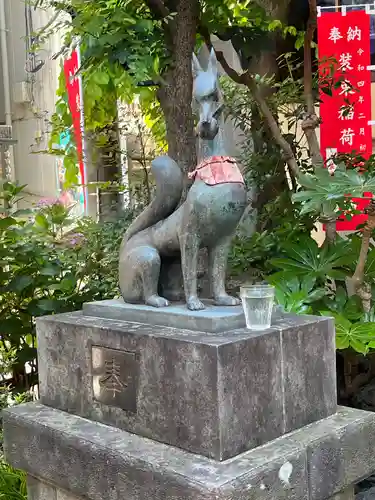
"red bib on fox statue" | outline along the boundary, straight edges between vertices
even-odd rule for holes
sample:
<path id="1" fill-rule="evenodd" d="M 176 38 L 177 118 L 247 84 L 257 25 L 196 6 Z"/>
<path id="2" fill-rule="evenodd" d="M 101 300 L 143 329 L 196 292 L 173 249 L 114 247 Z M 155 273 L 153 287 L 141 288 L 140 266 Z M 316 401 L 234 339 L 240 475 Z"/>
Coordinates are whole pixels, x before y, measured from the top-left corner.
<path id="1" fill-rule="evenodd" d="M 201 162 L 194 171 L 188 174 L 189 179 L 194 179 L 197 177 L 203 181 L 208 185 L 214 185 L 226 183 L 239 183 L 244 184 L 244 180 L 239 168 L 234 158 L 225 156 L 213 156 Z"/>

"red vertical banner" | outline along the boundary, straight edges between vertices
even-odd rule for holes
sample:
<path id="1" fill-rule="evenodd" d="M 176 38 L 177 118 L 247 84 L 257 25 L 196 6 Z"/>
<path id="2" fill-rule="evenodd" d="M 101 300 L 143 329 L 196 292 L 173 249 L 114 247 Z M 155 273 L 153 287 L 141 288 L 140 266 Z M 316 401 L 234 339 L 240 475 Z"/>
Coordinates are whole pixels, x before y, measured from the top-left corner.
<path id="1" fill-rule="evenodd" d="M 69 59 L 64 60 L 64 71 L 68 96 L 68 101 L 72 119 L 73 127 L 77 150 L 81 183 L 86 185 L 86 179 L 83 152 L 83 131 L 82 129 L 83 103 L 82 86 L 80 80 L 81 77 L 77 75 L 79 67 L 79 58 L 78 49 L 74 49 Z M 84 189 L 84 207 L 87 208 L 87 202 L 86 189 Z"/>
<path id="2" fill-rule="evenodd" d="M 371 63 L 370 46 L 370 17 L 364 9 L 350 12 L 322 12 L 318 19 L 318 45 L 321 82 L 323 86 L 327 82 L 325 78 L 334 67 L 333 82 L 341 82 L 337 89 L 332 87 L 332 96 L 321 91 L 320 115 L 322 122 L 320 128 L 320 138 L 321 152 L 327 164 L 330 157 L 338 153 L 353 153 L 368 159 L 372 153 L 372 129 L 369 123 L 371 119 L 371 74 L 368 67 Z M 351 221 L 342 220 L 337 223 L 337 229 L 342 231 L 355 230 L 357 226 L 366 220 L 366 215 L 362 214 L 353 217 Z M 363 199 L 353 199 L 357 206 L 357 210 L 363 210 L 369 202 Z"/>

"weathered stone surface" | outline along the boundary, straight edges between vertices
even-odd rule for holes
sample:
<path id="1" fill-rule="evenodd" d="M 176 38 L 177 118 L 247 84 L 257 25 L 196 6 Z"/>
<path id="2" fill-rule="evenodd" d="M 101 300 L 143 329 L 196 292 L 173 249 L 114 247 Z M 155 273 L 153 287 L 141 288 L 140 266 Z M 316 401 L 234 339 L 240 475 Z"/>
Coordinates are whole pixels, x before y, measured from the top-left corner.
<path id="1" fill-rule="evenodd" d="M 28 500 L 57 500 L 56 488 L 41 481 L 32 476 L 28 475 L 27 478 L 27 484 Z"/>
<path id="2" fill-rule="evenodd" d="M 298 436 L 299 444 L 306 449 L 309 472 L 310 494 L 311 500 L 324 500 L 344 490 L 346 486 L 351 485 L 368 476 L 375 470 L 375 449 L 372 443 L 375 435 L 375 413 L 341 407 L 336 415 L 285 436 L 282 441 L 295 443 L 296 436 Z"/>
<path id="3" fill-rule="evenodd" d="M 311 489 L 313 496 L 316 500 L 323 500 L 330 496 L 334 492 L 340 489 L 340 485 L 345 484 L 352 484 L 372 473 L 375 469 L 374 456 L 375 450 L 373 445 L 375 438 L 375 427 L 369 424 L 369 420 L 359 418 L 351 422 L 338 432 L 331 432 L 324 435 L 320 435 L 316 443 L 309 445 L 307 449 L 308 460 L 310 465 L 310 471 Z M 363 473 L 363 465 L 366 461 L 372 465 L 369 469 L 368 473 Z"/>
<path id="4" fill-rule="evenodd" d="M 245 319 L 242 307 L 238 306 L 233 307 L 215 306 L 208 300 L 204 301 L 207 309 L 200 311 L 192 311 L 188 310 L 185 303 L 171 305 L 165 308 L 157 308 L 141 304 L 137 305 L 125 303 L 122 299 L 115 299 L 83 304 L 83 310 L 85 315 L 124 321 L 171 327 L 211 333 L 221 332 L 246 327 Z"/>
<path id="5" fill-rule="evenodd" d="M 334 332 L 331 319 L 289 316 L 276 320 L 272 328 L 263 332 L 253 332 L 243 329 L 219 333 L 208 333 L 84 316 L 78 312 L 39 319 L 37 324 L 40 389 L 41 402 L 50 406 L 219 460 L 223 460 L 267 442 L 289 431 L 330 415 L 336 411 L 336 382 Z M 115 405 L 115 400 L 123 401 L 117 393 L 111 405 L 95 400 L 93 386 L 97 377 L 92 362 L 93 350 L 103 348 L 136 354 L 137 382 L 134 407 L 127 411 Z M 132 373 L 128 372 L 126 380 L 127 390 Z"/>
<path id="6" fill-rule="evenodd" d="M 32 403 L 15 407 L 4 412 L 4 446 L 6 459 L 15 467 L 19 468 L 47 483 L 52 482 L 57 488 L 69 492 L 72 496 L 83 497 L 89 500 L 116 500 L 123 498 L 138 500 L 148 499 L 159 500 L 311 500 L 328 499 L 344 492 L 346 488 L 375 469 L 375 448 L 370 445 L 375 431 L 375 414 L 366 412 L 340 408 L 337 414 L 224 462 L 219 462 L 104 425 L 37 404 Z M 325 485 L 325 493 L 321 487 L 323 481 L 334 477 L 337 472 L 337 460 L 315 459 L 328 441 L 345 452 L 341 456 L 340 470 L 348 473 L 339 473 L 336 481 Z M 364 442 L 361 437 L 353 451 L 353 442 L 360 434 L 369 436 L 364 454 L 359 453 Z M 355 465 L 351 464 L 355 454 Z"/>
<path id="7" fill-rule="evenodd" d="M 83 500 L 83 496 L 79 498 L 66 491 L 57 488 L 29 475 L 28 474 L 27 479 L 28 500 Z"/>
<path id="8" fill-rule="evenodd" d="M 329 500 L 354 500 L 355 498 L 354 491 L 354 487 L 352 486 L 346 489 L 346 490 L 335 495 L 330 498 Z"/>
<path id="9" fill-rule="evenodd" d="M 9 410 L 4 414 L 5 436 L 5 450 L 7 461 L 44 481 L 52 481 L 59 488 L 92 500 L 116 500 L 120 498 L 164 500 L 228 500 L 233 497 L 239 500 L 272 500 L 276 498 L 292 500 L 308 499 L 305 457 L 303 451 L 292 444 L 282 448 L 277 443 L 261 450 L 255 450 L 225 463 L 221 463 L 103 425 L 36 404 L 28 404 Z M 287 469 L 282 481 L 279 477 L 283 467 Z"/>
<path id="10" fill-rule="evenodd" d="M 353 404 L 358 408 L 365 410 L 371 411 L 375 411 L 375 379 L 373 379 L 365 385 L 354 395 L 353 400 Z"/>
<path id="11" fill-rule="evenodd" d="M 355 500 L 375 500 L 375 487 L 373 487 L 365 491 L 362 491 L 355 496 Z"/>
<path id="12" fill-rule="evenodd" d="M 57 489 L 56 492 L 56 500 L 86 500 L 82 497 L 77 498 L 79 497 L 74 496 L 70 493 L 60 489 Z"/>
<path id="13" fill-rule="evenodd" d="M 284 378 L 285 410 L 285 431 L 289 432 L 333 413 L 336 408 L 337 393 L 336 384 L 336 369 L 335 338 L 333 326 L 329 321 L 314 321 L 299 325 L 293 325 L 282 330 L 283 374 Z"/>

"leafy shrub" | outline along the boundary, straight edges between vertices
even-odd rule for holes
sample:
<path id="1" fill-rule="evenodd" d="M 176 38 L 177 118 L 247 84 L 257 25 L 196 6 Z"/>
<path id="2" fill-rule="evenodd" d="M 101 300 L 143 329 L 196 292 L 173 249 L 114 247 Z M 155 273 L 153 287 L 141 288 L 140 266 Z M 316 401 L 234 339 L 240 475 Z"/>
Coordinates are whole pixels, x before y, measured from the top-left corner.
<path id="1" fill-rule="evenodd" d="M 4 359 L 14 358 L 7 368 L 12 372 L 12 383 L 15 388 L 27 389 L 37 382 L 35 318 L 44 315 L 79 310 L 84 302 L 113 298 L 118 294 L 117 277 L 118 254 L 121 238 L 132 217 L 132 213 L 125 213 L 119 221 L 100 224 L 86 218 L 76 221 L 70 217 L 71 209 L 58 200 L 43 200 L 35 210 L 27 211 L 20 211 L 16 209 L 17 200 L 22 196 L 22 186 L 5 183 L 1 195 L 5 208 L 0 219 L 0 355 Z"/>
<path id="2" fill-rule="evenodd" d="M 0 460 L 0 500 L 26 500 L 27 496 L 26 475 L 21 471 L 15 470 L 4 461 Z"/>
<path id="3" fill-rule="evenodd" d="M 277 271 L 266 278 L 275 288 L 276 301 L 285 311 L 300 314 L 314 314 L 334 317 L 336 329 L 336 345 L 339 350 L 351 348 L 360 353 L 365 354 L 375 348 L 375 309 L 373 305 L 369 312 L 365 312 L 361 299 L 356 295 L 349 295 L 346 284 L 346 279 L 352 275 L 359 255 L 361 236 L 353 235 L 347 239 L 338 238 L 335 244 L 324 244 L 320 247 L 311 237 L 302 238 L 298 241 L 287 241 L 282 244 L 282 256 L 271 260 L 271 264 Z M 366 279 L 375 287 L 375 247 L 372 247 L 368 255 L 366 270 Z"/>
<path id="4" fill-rule="evenodd" d="M 275 213 L 273 212 L 274 204 L 270 202 L 264 209 L 264 213 L 269 213 L 270 218 L 267 227 L 259 231 L 254 232 L 251 236 L 239 234 L 233 239 L 228 264 L 230 276 L 244 276 L 256 279 L 262 278 L 263 279 L 274 271 L 274 267 L 271 263 L 273 259 L 285 255 L 285 243 L 303 241 L 307 238 L 310 238 L 310 233 L 314 227 L 311 219 L 307 217 L 298 217 L 298 212 L 291 210 L 282 212 L 278 211 L 280 208 L 277 204 Z"/>

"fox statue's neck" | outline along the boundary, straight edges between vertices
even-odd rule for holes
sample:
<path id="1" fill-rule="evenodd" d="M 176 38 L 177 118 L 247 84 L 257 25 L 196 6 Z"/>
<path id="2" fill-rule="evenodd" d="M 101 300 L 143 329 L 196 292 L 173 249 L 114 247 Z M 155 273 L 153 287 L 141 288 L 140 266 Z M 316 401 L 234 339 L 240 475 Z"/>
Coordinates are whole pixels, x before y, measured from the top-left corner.
<path id="1" fill-rule="evenodd" d="M 228 155 L 225 149 L 224 134 L 224 120 L 221 115 L 219 118 L 219 128 L 217 134 L 213 140 L 208 140 L 199 138 L 198 149 L 198 164 L 207 158 L 214 156 L 226 156 Z"/>

